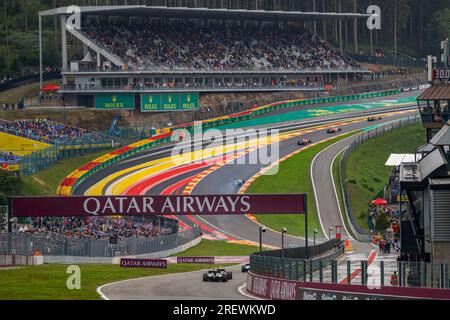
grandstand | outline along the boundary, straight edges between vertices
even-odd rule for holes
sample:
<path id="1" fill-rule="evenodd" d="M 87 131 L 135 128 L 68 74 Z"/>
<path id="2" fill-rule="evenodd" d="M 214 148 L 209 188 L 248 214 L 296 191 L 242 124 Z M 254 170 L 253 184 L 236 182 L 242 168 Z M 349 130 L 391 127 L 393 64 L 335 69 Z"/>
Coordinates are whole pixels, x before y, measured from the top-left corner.
<path id="1" fill-rule="evenodd" d="M 197 94 L 202 92 L 273 91 L 303 90 L 314 91 L 325 90 L 326 85 L 363 79 L 369 72 L 344 53 L 317 37 L 309 27 L 312 21 L 327 19 L 368 18 L 366 14 L 349 13 L 284 11 L 136 6 L 100 6 L 96 7 L 81 7 L 81 30 L 66 27 L 67 8 L 58 8 L 40 12 L 40 27 L 44 16 L 59 16 L 61 24 L 62 62 L 63 85 L 60 91 L 67 105 L 82 105 L 105 109 L 133 109 L 140 106 L 142 111 L 192 110 L 198 108 Z M 68 61 L 68 34 L 84 48 L 84 58 L 78 61 Z M 179 106 L 172 103 L 172 97 L 163 94 L 186 93 L 179 98 Z M 142 100 L 150 101 L 150 106 L 144 107 Z M 156 99 L 161 108 L 153 105 Z"/>
<path id="2" fill-rule="evenodd" d="M 100 134 L 81 128 L 74 127 L 46 119 L 20 120 L 11 121 L 0 119 L 0 132 L 4 132 L 10 134 L 38 141 L 49 144 L 71 144 L 96 143 L 105 139 Z"/>

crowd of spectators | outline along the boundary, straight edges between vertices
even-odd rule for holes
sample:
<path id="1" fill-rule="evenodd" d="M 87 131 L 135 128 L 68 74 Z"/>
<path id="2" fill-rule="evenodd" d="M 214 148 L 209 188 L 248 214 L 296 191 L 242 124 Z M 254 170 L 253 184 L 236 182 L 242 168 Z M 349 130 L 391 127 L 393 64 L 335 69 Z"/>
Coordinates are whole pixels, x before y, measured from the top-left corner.
<path id="1" fill-rule="evenodd" d="M 0 131 L 1 131 L 40 141 L 45 141 L 52 144 L 63 142 L 71 142 L 95 139 L 97 134 L 84 129 L 70 126 L 57 122 L 45 119 L 27 120 L 22 120 L 8 121 L 0 118 Z"/>
<path id="2" fill-rule="evenodd" d="M 12 76 L 8 75 L 4 75 L 0 77 L 0 84 L 3 84 L 8 82 L 14 79 Z"/>
<path id="3" fill-rule="evenodd" d="M 444 123 L 450 120 L 449 103 L 449 101 L 439 100 L 435 100 L 433 104 L 428 104 L 424 106 L 421 110 L 421 114 L 423 122 L 429 122 Z"/>
<path id="4" fill-rule="evenodd" d="M 144 237 L 146 238 L 159 236 L 174 233 L 173 228 L 167 227 L 158 220 L 151 217 L 65 217 L 63 218 L 45 218 L 37 219 L 32 223 L 31 227 L 22 228 L 21 232 L 34 235 L 43 235 L 53 237 L 65 236 L 70 238 L 89 239 L 109 239 L 112 235 L 119 239 L 140 238 Z"/>
<path id="5" fill-rule="evenodd" d="M 93 24 L 86 26 L 85 34 L 106 49 L 114 53 L 128 63 L 129 67 L 137 69 L 156 68 L 184 68 L 192 70 L 227 70 L 248 69 L 252 70 L 275 69 L 303 69 L 308 68 L 321 69 L 358 67 L 357 63 L 330 47 L 328 43 L 315 37 L 303 29 L 295 27 L 288 27 L 282 28 L 276 25 L 266 25 L 262 27 L 254 25 L 241 26 L 237 25 L 225 27 L 219 24 L 202 25 L 194 22 L 173 22 L 169 24 L 161 22 L 144 22 L 137 24 L 116 23 L 112 24 Z"/>

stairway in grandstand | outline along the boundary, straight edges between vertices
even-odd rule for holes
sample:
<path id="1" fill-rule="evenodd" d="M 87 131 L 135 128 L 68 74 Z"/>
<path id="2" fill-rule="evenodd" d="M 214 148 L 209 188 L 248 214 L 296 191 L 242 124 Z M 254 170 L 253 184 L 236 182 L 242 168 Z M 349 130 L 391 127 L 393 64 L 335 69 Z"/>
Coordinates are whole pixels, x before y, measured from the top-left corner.
<path id="1" fill-rule="evenodd" d="M 66 28 L 66 30 L 89 47 L 96 52 L 98 52 L 104 57 L 113 63 L 114 65 L 119 66 L 124 66 L 125 64 L 124 60 L 115 54 L 101 47 L 101 45 L 96 43 L 96 42 L 88 37 L 85 33 L 81 32 L 78 31 L 72 28 Z"/>

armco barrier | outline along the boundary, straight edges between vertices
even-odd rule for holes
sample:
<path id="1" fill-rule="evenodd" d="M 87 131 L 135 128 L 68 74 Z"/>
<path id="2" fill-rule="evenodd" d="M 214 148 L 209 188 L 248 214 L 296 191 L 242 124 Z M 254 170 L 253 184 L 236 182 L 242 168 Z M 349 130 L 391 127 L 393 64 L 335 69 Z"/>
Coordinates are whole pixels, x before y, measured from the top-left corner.
<path id="1" fill-rule="evenodd" d="M 258 275 L 251 271 L 247 274 L 246 289 L 247 292 L 257 297 L 274 300 L 319 300 L 362 299 L 421 299 L 450 300 L 450 289 L 421 288 L 392 286 L 382 286 L 354 285 L 331 283 L 324 283 L 300 281 L 290 280 Z"/>
<path id="2" fill-rule="evenodd" d="M 344 254 L 344 247 L 341 240 L 333 239 L 324 243 L 314 246 L 309 247 L 309 260 L 306 259 L 306 251 L 304 247 L 292 248 L 284 249 L 284 253 L 282 256 L 282 250 L 272 250 L 255 253 L 250 255 L 250 264 L 252 272 L 256 274 L 285 279 L 291 279 L 296 280 L 305 278 L 306 275 L 330 264 L 332 260 L 337 259 Z"/>
<path id="3" fill-rule="evenodd" d="M 177 129 L 185 129 L 191 131 L 193 130 L 194 123 L 188 123 L 163 129 L 162 132 L 154 136 L 123 147 L 98 158 L 73 172 L 61 181 L 57 193 L 60 195 L 70 195 L 75 187 L 88 177 L 94 173 L 105 168 L 110 165 L 119 161 L 124 158 L 141 151 L 146 150 L 162 143 L 169 142 L 173 131 Z M 234 122 L 246 120 L 258 115 L 276 110 L 298 106 L 347 101 L 364 99 L 387 96 L 400 93 L 400 89 L 381 91 L 341 96 L 334 96 L 322 98 L 305 99 L 284 101 L 278 102 L 230 115 L 201 121 L 202 129 L 206 129 L 228 124 Z"/>
<path id="4" fill-rule="evenodd" d="M 92 257 L 102 259 L 106 257 L 141 255 L 146 255 L 159 254 L 167 250 L 171 255 L 179 247 L 190 243 L 201 236 L 201 230 L 196 227 L 185 231 L 152 237 L 131 238 L 119 239 L 116 244 L 111 244 L 109 239 L 101 239 L 79 238 L 67 237 L 62 235 L 50 237 L 44 234 L 40 234 L 6 233 L 0 234 L 0 255 L 5 254 L 15 254 L 25 256 L 32 256 L 37 251 L 41 252 L 44 256 L 67 257 L 84 257 L 79 259 L 90 260 L 85 257 Z M 54 258 L 57 259 L 66 259 L 64 258 Z"/>

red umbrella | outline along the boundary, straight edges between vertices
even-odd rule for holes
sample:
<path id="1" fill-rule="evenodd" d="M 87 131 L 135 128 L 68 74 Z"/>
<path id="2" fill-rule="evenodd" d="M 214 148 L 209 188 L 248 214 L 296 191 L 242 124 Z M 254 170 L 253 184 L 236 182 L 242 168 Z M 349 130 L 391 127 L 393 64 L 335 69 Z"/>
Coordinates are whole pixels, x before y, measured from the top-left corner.
<path id="1" fill-rule="evenodd" d="M 48 84 L 46 85 L 42 88 L 43 93 L 44 92 L 55 92 L 59 90 L 60 88 L 60 86 L 56 84 Z"/>
<path id="2" fill-rule="evenodd" d="M 371 204 L 377 206 L 387 206 L 388 204 L 389 203 L 385 200 L 380 198 L 377 199 L 372 201 Z"/>

